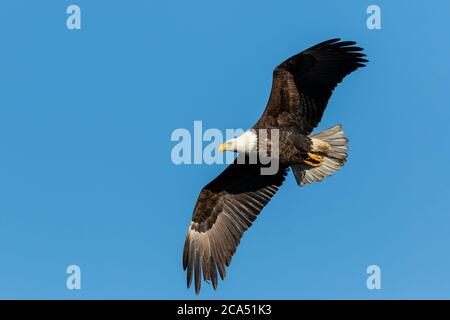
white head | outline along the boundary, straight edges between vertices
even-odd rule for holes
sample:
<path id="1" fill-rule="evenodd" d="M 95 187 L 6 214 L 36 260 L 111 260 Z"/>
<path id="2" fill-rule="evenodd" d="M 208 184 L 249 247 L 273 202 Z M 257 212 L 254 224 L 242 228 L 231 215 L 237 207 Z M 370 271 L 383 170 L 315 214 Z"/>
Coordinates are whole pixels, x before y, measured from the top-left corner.
<path id="1" fill-rule="evenodd" d="M 226 151 L 231 151 L 241 153 L 249 153 L 256 150 L 257 142 L 257 134 L 252 130 L 248 130 L 241 135 L 236 138 L 227 141 L 219 146 L 218 150 L 219 152 Z"/>

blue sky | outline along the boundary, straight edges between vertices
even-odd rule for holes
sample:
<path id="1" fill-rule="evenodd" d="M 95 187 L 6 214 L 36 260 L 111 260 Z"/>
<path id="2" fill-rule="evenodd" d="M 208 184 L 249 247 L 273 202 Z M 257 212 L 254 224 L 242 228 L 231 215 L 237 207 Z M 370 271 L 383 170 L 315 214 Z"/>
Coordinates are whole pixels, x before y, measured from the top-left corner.
<path id="1" fill-rule="evenodd" d="M 335 37 L 358 41 L 371 59 L 368 67 L 349 76 L 333 95 L 319 130 L 341 122 L 350 140 L 350 160 L 340 172 L 321 183 L 298 189 L 291 174 L 283 187 L 242 240 L 225 280 L 215 292 L 208 286 L 203 286 L 201 298 L 338 298 L 450 298 L 450 216 L 448 120 L 450 116 L 448 101 L 450 76 L 449 1 L 375 1 L 236 1 L 8 1 L 1 3 L 0 28 L 2 37 L 0 88 L 0 298 L 197 298 L 192 289 L 187 291 L 181 265 L 182 246 L 199 189 L 225 168 L 221 165 L 174 165 L 170 158 L 172 131 L 177 128 L 191 129 L 195 120 L 202 120 L 204 128 L 245 128 L 251 126 L 263 111 L 270 89 L 272 69 L 286 58 L 318 42 Z M 66 7 L 72 3 L 82 7 L 82 29 L 70 31 L 66 28 Z M 75 263 L 82 269 L 82 290 L 66 290 L 66 268 Z M 366 266 L 378 264 L 382 271 L 382 290 L 366 289 Z M 366 24 L 368 4 L 378 4 L 382 11 L 382 30 L 368 30 Z"/>

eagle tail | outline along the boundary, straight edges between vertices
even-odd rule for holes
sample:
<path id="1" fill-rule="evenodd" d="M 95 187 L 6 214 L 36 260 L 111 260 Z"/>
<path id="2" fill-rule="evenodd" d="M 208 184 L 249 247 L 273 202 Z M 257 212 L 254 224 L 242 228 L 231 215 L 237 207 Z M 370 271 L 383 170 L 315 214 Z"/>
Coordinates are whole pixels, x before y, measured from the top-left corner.
<path id="1" fill-rule="evenodd" d="M 325 176 L 330 176 L 341 168 L 344 164 L 347 158 L 348 144 L 348 139 L 344 137 L 344 132 L 341 125 L 335 125 L 333 127 L 313 135 L 309 136 L 311 140 L 311 151 L 310 155 L 316 161 L 313 166 L 306 164 L 293 165 L 292 168 L 294 175 L 298 185 L 302 186 L 309 183 L 318 182 L 322 181 Z"/>

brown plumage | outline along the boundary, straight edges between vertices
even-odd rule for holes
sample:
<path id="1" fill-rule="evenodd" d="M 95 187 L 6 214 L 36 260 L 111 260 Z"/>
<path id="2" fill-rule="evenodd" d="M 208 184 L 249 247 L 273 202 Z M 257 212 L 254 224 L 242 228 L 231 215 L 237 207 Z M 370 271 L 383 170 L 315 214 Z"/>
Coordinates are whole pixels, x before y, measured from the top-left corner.
<path id="1" fill-rule="evenodd" d="M 189 287 L 192 280 L 192 273 L 194 273 L 195 287 L 197 293 L 200 289 L 200 266 L 197 262 L 201 261 L 204 280 L 211 280 L 214 288 L 217 288 L 217 272 L 224 280 L 227 268 L 243 234 L 252 224 L 262 209 L 277 191 L 283 182 L 287 173 L 287 167 L 281 168 L 276 175 L 261 176 L 259 164 L 239 164 L 235 163 L 227 167 L 221 174 L 202 189 L 197 201 L 185 243 L 183 258 L 183 268 L 187 270 L 187 281 Z"/>
<path id="2" fill-rule="evenodd" d="M 343 79 L 347 75 L 359 67 L 363 67 L 366 60 L 361 48 L 353 45 L 357 44 L 352 41 L 338 41 L 341 39 L 333 39 L 318 44 L 291 57 L 276 67 L 273 73 L 273 81 L 272 88 L 268 103 L 260 119 L 255 126 L 256 128 L 281 127 L 293 126 L 305 135 L 310 133 L 320 121 L 333 90 Z"/>
<path id="3" fill-rule="evenodd" d="M 251 225 L 263 208 L 280 188 L 290 167 L 292 167 L 299 185 L 321 180 L 339 169 L 347 157 L 347 141 L 340 126 L 336 126 L 314 137 L 309 135 L 320 121 L 329 99 L 336 85 L 342 81 L 344 77 L 367 62 L 361 48 L 354 46 L 355 42 L 332 39 L 316 45 L 288 59 L 274 69 L 271 94 L 264 113 L 252 129 L 280 129 L 280 167 L 276 175 L 261 175 L 261 164 L 240 164 L 236 161 L 225 169 L 221 174 L 202 189 L 196 203 L 184 246 L 183 259 L 183 267 L 187 272 L 187 282 L 188 288 L 194 278 L 196 294 L 200 292 L 202 276 L 205 281 L 210 281 L 215 289 L 218 284 L 218 275 L 223 280 L 229 265 L 243 234 Z M 314 140 L 322 149 L 314 150 Z M 315 165 L 315 158 L 324 160 Z M 312 153 L 314 159 L 306 159 Z M 247 157 L 244 153 L 239 157 Z"/>

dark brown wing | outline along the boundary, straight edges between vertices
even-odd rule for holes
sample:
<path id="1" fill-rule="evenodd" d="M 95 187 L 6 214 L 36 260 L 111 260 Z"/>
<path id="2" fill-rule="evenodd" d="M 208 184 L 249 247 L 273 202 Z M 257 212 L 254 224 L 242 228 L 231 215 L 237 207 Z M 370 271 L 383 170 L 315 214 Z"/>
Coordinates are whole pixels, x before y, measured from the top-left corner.
<path id="1" fill-rule="evenodd" d="M 334 88 L 342 81 L 344 77 L 358 68 L 363 67 L 368 60 L 364 59 L 365 54 L 361 53 L 363 49 L 355 46 L 355 41 L 340 41 L 340 39 L 332 39 L 316 45 L 290 58 L 277 66 L 273 73 L 273 82 L 270 97 L 265 110 L 255 127 L 260 128 L 293 126 L 305 134 L 309 134 L 320 121 L 328 101 L 332 94 Z"/>
<path id="2" fill-rule="evenodd" d="M 204 281 L 211 281 L 215 290 L 218 282 L 217 272 L 223 281 L 226 274 L 226 269 L 229 265 L 243 234 L 252 224 L 260 212 L 278 190 L 285 178 L 288 168 L 280 168 L 276 175 L 261 175 L 260 171 L 261 167 L 255 164 L 239 164 L 235 163 L 226 168 L 221 174 L 202 189 L 197 201 L 184 245 L 183 260 L 183 267 L 187 272 L 187 286 L 190 287 L 192 280 L 192 275 L 194 274 L 196 294 L 200 291 L 202 273 Z"/>

